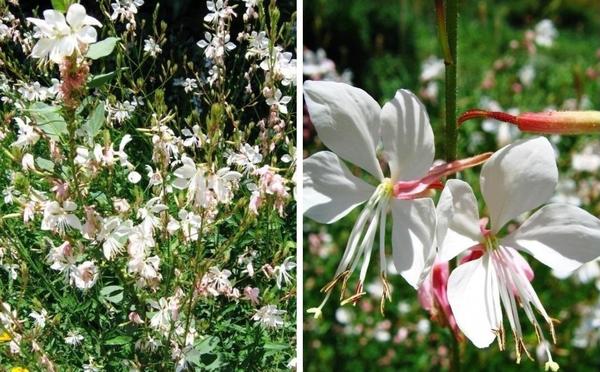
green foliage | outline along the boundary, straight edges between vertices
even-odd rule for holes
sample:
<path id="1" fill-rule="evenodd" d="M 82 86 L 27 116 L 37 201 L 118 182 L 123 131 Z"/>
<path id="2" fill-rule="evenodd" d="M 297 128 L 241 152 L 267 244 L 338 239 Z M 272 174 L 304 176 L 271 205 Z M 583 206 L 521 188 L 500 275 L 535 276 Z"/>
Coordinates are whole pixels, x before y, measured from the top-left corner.
<path id="1" fill-rule="evenodd" d="M 89 59 L 96 60 L 108 56 L 112 53 L 117 43 L 120 39 L 116 37 L 109 37 L 105 39 L 90 45 L 86 57 L 91 58 Z"/>

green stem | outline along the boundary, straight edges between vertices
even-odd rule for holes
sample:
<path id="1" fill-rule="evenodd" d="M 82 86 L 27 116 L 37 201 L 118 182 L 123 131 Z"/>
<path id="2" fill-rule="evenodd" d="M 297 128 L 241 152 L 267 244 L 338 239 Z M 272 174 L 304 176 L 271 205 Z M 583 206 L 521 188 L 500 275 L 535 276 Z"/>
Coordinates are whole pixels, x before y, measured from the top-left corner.
<path id="1" fill-rule="evenodd" d="M 449 163 L 456 160 L 457 144 L 457 109 L 456 105 L 457 97 L 457 67 L 458 59 L 457 50 L 458 28 L 458 0 L 447 0 L 444 9 L 441 0 L 436 0 L 436 9 L 439 31 L 440 44 L 444 54 L 445 66 L 445 147 L 445 160 Z M 460 344 L 456 338 L 452 336 L 451 341 L 450 371 L 457 372 L 461 371 L 460 352 Z M 454 269 L 454 262 L 450 261 L 450 269 Z"/>
<path id="2" fill-rule="evenodd" d="M 446 81 L 445 86 L 445 135 L 446 143 L 445 153 L 447 162 L 455 161 L 456 157 L 457 132 L 456 125 L 457 75 L 457 66 L 458 58 L 457 53 L 458 13 L 457 0 L 448 0 L 446 4 L 446 32 L 451 60 L 450 63 L 446 62 L 445 77 Z"/>

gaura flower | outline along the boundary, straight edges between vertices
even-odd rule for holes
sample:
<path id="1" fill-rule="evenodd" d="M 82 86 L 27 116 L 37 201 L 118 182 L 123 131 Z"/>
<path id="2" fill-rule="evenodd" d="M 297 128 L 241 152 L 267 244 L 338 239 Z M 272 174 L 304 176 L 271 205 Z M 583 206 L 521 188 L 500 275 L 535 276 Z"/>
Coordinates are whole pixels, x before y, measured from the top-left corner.
<path id="1" fill-rule="evenodd" d="M 547 369 L 558 370 L 558 364 L 552 360 L 549 348 L 534 311 L 538 312 L 550 328 L 551 337 L 555 341 L 553 320 L 547 313 L 531 284 L 532 273 L 527 270 L 528 266 L 519 251 L 526 252 L 547 266 L 567 270 L 575 270 L 582 264 L 600 256 L 600 220 L 581 209 L 567 204 L 549 204 L 536 211 L 520 227 L 504 238 L 498 237 L 503 226 L 523 213 L 538 207 L 550 199 L 556 186 L 558 174 L 551 145 L 547 139 L 539 137 L 515 142 L 497 151 L 485 164 L 481 172 L 481 190 L 490 214 L 490 229 L 480 223 L 477 202 L 469 184 L 459 180 L 448 181 L 438 204 L 438 226 L 439 258 L 446 261 L 471 248 L 471 252 L 480 251 L 473 259 L 460 265 L 451 273 L 448 283 L 448 299 L 457 323 L 462 332 L 476 347 L 485 348 L 497 338 L 501 350 L 505 349 L 505 336 L 502 307 L 512 330 L 516 345 L 516 355 L 518 363 L 523 353 L 529 354 L 524 344 L 518 309 L 522 308 L 535 329 L 539 345 L 546 344 L 545 351 L 548 356 Z"/>
<path id="2" fill-rule="evenodd" d="M 327 295 L 319 307 L 308 310 L 318 317 L 335 284 L 342 281 L 342 303 L 355 302 L 364 294 L 363 285 L 370 260 L 374 241 L 379 226 L 380 275 L 384 285 L 382 307 L 385 300 L 390 298 L 390 290 L 386 280 L 385 230 L 387 214 L 391 210 L 394 226 L 392 236 L 393 258 L 397 270 L 412 287 L 417 287 L 426 262 L 432 252 L 436 222 L 433 201 L 429 198 L 422 198 L 422 194 L 429 187 L 419 182 L 428 172 L 434 159 L 434 143 L 433 134 L 425 108 L 410 91 L 399 90 L 393 100 L 387 103 L 383 108 L 363 90 L 342 83 L 307 81 L 304 85 L 306 102 L 311 119 L 321 140 L 331 151 L 318 152 L 304 161 L 304 215 L 322 223 L 333 223 L 348 214 L 352 209 L 367 202 L 352 230 L 342 259 L 336 271 L 334 280 L 322 289 Z M 366 171 L 380 183 L 375 187 L 352 174 L 342 160 L 349 161 Z M 362 259 L 359 281 L 355 294 L 344 300 L 347 281 Z M 390 177 L 386 178 L 376 156 L 376 148 L 381 140 L 391 173 Z"/>
<path id="3" fill-rule="evenodd" d="M 27 20 L 35 25 L 39 30 L 39 39 L 31 53 L 32 58 L 48 58 L 55 63 L 61 63 L 65 57 L 71 57 L 75 51 L 80 56 L 84 51 L 88 44 L 95 43 L 97 39 L 97 32 L 92 26 L 102 27 L 102 24 L 96 19 L 87 15 L 84 7 L 79 4 L 72 4 L 67 11 L 66 17 L 58 11 L 50 9 L 43 12 L 44 19 L 32 18 L 27 18 Z"/>

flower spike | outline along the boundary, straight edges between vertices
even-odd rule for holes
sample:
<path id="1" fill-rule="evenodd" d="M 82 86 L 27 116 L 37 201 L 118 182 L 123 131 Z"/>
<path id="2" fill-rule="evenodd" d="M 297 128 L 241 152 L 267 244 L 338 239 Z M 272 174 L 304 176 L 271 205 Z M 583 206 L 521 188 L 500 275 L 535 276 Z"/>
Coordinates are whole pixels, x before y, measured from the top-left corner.
<path id="1" fill-rule="evenodd" d="M 459 127 L 466 121 L 477 118 L 489 118 L 512 124 L 517 125 L 520 130 L 526 132 L 544 134 L 555 134 L 570 135 L 596 133 L 600 132 L 600 111 L 555 111 L 532 113 L 524 113 L 516 116 L 501 112 L 489 111 L 474 109 L 466 112 L 461 115 L 458 120 Z"/>

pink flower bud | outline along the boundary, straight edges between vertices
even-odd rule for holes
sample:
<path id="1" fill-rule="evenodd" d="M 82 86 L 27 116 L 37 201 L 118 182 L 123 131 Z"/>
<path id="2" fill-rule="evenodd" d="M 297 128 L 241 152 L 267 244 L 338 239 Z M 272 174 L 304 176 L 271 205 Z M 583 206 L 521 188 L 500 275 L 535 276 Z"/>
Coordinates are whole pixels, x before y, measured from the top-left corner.
<path id="1" fill-rule="evenodd" d="M 533 113 L 524 113 L 516 116 L 501 112 L 494 112 L 476 109 L 470 110 L 461 115 L 458 120 L 458 126 L 462 125 L 465 121 L 476 118 L 489 118 L 517 125 L 519 129 L 525 132 L 544 134 L 557 134 L 570 135 L 592 133 L 596 133 L 600 132 L 600 111 L 556 111 Z"/>

